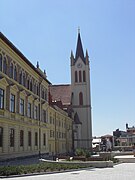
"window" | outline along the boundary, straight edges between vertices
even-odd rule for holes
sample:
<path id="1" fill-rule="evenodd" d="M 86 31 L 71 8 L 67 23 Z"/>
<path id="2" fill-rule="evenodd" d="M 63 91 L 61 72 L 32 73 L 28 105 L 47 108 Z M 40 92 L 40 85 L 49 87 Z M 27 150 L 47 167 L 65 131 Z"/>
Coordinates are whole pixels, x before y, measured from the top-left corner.
<path id="1" fill-rule="evenodd" d="M 0 88 L 0 109 L 4 109 L 4 90 Z"/>
<path id="2" fill-rule="evenodd" d="M 6 57 L 4 57 L 3 70 L 4 73 L 7 74 L 7 66 Z"/>
<path id="3" fill-rule="evenodd" d="M 39 95 L 39 86 L 37 84 L 37 95 Z"/>
<path id="4" fill-rule="evenodd" d="M 35 132 L 35 146 L 38 146 L 38 134 L 39 133 Z"/>
<path id="5" fill-rule="evenodd" d="M 24 100 L 22 99 L 20 99 L 20 114 L 23 115 L 24 115 Z"/>
<path id="6" fill-rule="evenodd" d="M 42 99 L 44 99 L 45 95 L 44 88 L 42 91 Z"/>
<path id="7" fill-rule="evenodd" d="M 0 147 L 4 146 L 3 145 L 3 129 L 4 128 L 0 127 Z"/>
<path id="8" fill-rule="evenodd" d="M 38 109 L 36 105 L 34 107 L 34 119 L 38 119 Z"/>
<path id="9" fill-rule="evenodd" d="M 11 94 L 10 97 L 10 110 L 11 112 L 15 112 L 15 95 Z"/>
<path id="10" fill-rule="evenodd" d="M 13 78 L 13 63 L 11 63 L 10 66 L 10 78 Z"/>
<path id="11" fill-rule="evenodd" d="M 32 79 L 30 82 L 30 91 L 32 91 Z"/>
<path id="12" fill-rule="evenodd" d="M 25 73 L 23 73 L 22 85 L 25 86 Z"/>
<path id="13" fill-rule="evenodd" d="M 46 146 L 46 134 L 44 132 L 43 137 L 43 145 Z"/>
<path id="14" fill-rule="evenodd" d="M 30 119 L 31 117 L 31 113 L 32 115 L 31 110 L 31 103 L 28 103 L 28 110 L 27 115 Z"/>
<path id="15" fill-rule="evenodd" d="M 52 116 L 50 114 L 50 124 L 52 124 Z"/>
<path id="16" fill-rule="evenodd" d="M 22 147 L 24 144 L 24 131 L 22 130 L 20 130 L 20 146 Z"/>
<path id="17" fill-rule="evenodd" d="M 0 71 L 2 71 L 2 54 L 0 54 Z"/>
<path id="18" fill-rule="evenodd" d="M 19 77 L 19 83 L 22 84 L 22 72 L 20 72 Z"/>
<path id="19" fill-rule="evenodd" d="M 34 84 L 34 90 L 33 90 L 36 95 L 36 84 Z"/>
<path id="20" fill-rule="evenodd" d="M 48 122 L 46 120 L 46 112 L 47 111 L 43 110 L 43 116 L 41 117 L 43 117 L 42 121 L 44 122 Z"/>
<path id="21" fill-rule="evenodd" d="M 82 78 L 81 71 L 79 71 L 79 82 L 82 82 Z"/>
<path id="22" fill-rule="evenodd" d="M 83 93 L 81 91 L 79 94 L 79 105 L 83 105 Z"/>
<path id="23" fill-rule="evenodd" d="M 76 72 L 75 70 L 75 82 L 78 82 L 77 70 Z"/>
<path id="24" fill-rule="evenodd" d="M 84 70 L 83 73 L 83 82 L 86 82 L 86 74 Z"/>
<path id="25" fill-rule="evenodd" d="M 29 89 L 29 84 L 30 86 L 29 78 L 27 81 L 27 89 Z"/>
<path id="26" fill-rule="evenodd" d="M 15 136 L 15 132 L 13 128 L 11 128 L 10 131 L 10 147 L 14 147 L 14 142 Z"/>
<path id="27" fill-rule="evenodd" d="M 14 80 L 18 81 L 17 80 L 17 69 L 15 65 L 14 72 Z"/>
<path id="28" fill-rule="evenodd" d="M 45 96 L 44 98 L 47 102 L 47 96 L 48 92 L 47 94 L 47 88 L 45 91 Z"/>
<path id="29" fill-rule="evenodd" d="M 28 131 L 28 146 L 31 146 L 31 131 Z"/>

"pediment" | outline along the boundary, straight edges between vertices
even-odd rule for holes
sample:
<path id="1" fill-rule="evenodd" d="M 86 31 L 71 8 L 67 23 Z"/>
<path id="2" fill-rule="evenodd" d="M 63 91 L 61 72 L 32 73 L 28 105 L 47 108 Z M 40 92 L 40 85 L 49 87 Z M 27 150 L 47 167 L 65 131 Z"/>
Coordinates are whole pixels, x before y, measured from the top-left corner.
<path id="1" fill-rule="evenodd" d="M 33 100 L 37 103 L 39 103 L 39 99 L 37 98 L 36 98 Z"/>
<path id="2" fill-rule="evenodd" d="M 28 99 L 34 100 L 34 96 L 31 94 L 26 95 L 28 96 Z"/>
<path id="3" fill-rule="evenodd" d="M 0 84 L 4 84 L 6 86 L 10 85 L 9 84 L 5 77 L 1 77 L 0 80 Z"/>
<path id="4" fill-rule="evenodd" d="M 20 94 L 24 95 L 25 97 L 27 94 L 25 90 L 22 90 L 21 92 L 20 90 Z"/>
<path id="5" fill-rule="evenodd" d="M 42 107 L 47 108 L 48 107 L 48 103 L 46 102 L 42 102 Z"/>
<path id="6" fill-rule="evenodd" d="M 18 87 L 16 87 L 18 86 L 14 84 L 9 86 L 11 87 L 11 88 L 16 91 L 19 91 Z"/>

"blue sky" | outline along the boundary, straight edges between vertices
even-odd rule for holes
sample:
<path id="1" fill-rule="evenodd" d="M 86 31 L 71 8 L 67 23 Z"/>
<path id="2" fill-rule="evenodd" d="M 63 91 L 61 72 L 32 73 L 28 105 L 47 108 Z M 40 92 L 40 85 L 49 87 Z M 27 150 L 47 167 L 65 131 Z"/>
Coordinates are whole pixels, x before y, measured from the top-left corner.
<path id="1" fill-rule="evenodd" d="M 63 84 L 70 83 L 70 54 L 72 49 L 75 55 L 78 27 L 80 27 L 81 35 L 84 51 L 88 50 L 90 60 L 91 89 L 92 105 L 93 135 L 99 136 L 97 135 L 111 134 L 116 128 L 125 129 L 125 124 L 129 122 L 129 126 L 135 125 L 135 0 L 67 0 L 25 0 L 21 1 L 15 0 L 1 0 L 0 5 L 0 30 L 34 65 L 39 61 L 40 67 L 43 71 L 45 68 L 48 79 L 53 84 Z"/>

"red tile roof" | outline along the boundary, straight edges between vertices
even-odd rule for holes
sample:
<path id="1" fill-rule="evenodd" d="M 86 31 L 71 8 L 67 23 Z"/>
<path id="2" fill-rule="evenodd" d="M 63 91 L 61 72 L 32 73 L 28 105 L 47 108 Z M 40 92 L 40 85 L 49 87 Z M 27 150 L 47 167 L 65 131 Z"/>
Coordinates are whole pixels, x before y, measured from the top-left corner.
<path id="1" fill-rule="evenodd" d="M 64 84 L 62 85 L 50 85 L 49 87 L 52 100 L 53 101 L 61 101 L 63 105 L 70 105 L 71 101 L 71 85 L 69 84 L 64 85 Z"/>

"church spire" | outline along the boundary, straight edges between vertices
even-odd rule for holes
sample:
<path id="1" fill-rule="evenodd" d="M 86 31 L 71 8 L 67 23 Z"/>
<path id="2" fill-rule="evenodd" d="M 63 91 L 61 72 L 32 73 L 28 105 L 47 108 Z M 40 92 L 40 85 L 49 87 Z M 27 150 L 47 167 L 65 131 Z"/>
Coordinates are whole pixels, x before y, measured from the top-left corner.
<path id="1" fill-rule="evenodd" d="M 76 53 L 75 60 L 79 59 L 77 58 L 80 57 L 84 62 L 84 54 L 81 40 L 80 32 L 80 28 L 78 28 L 78 37 L 77 44 Z"/>

